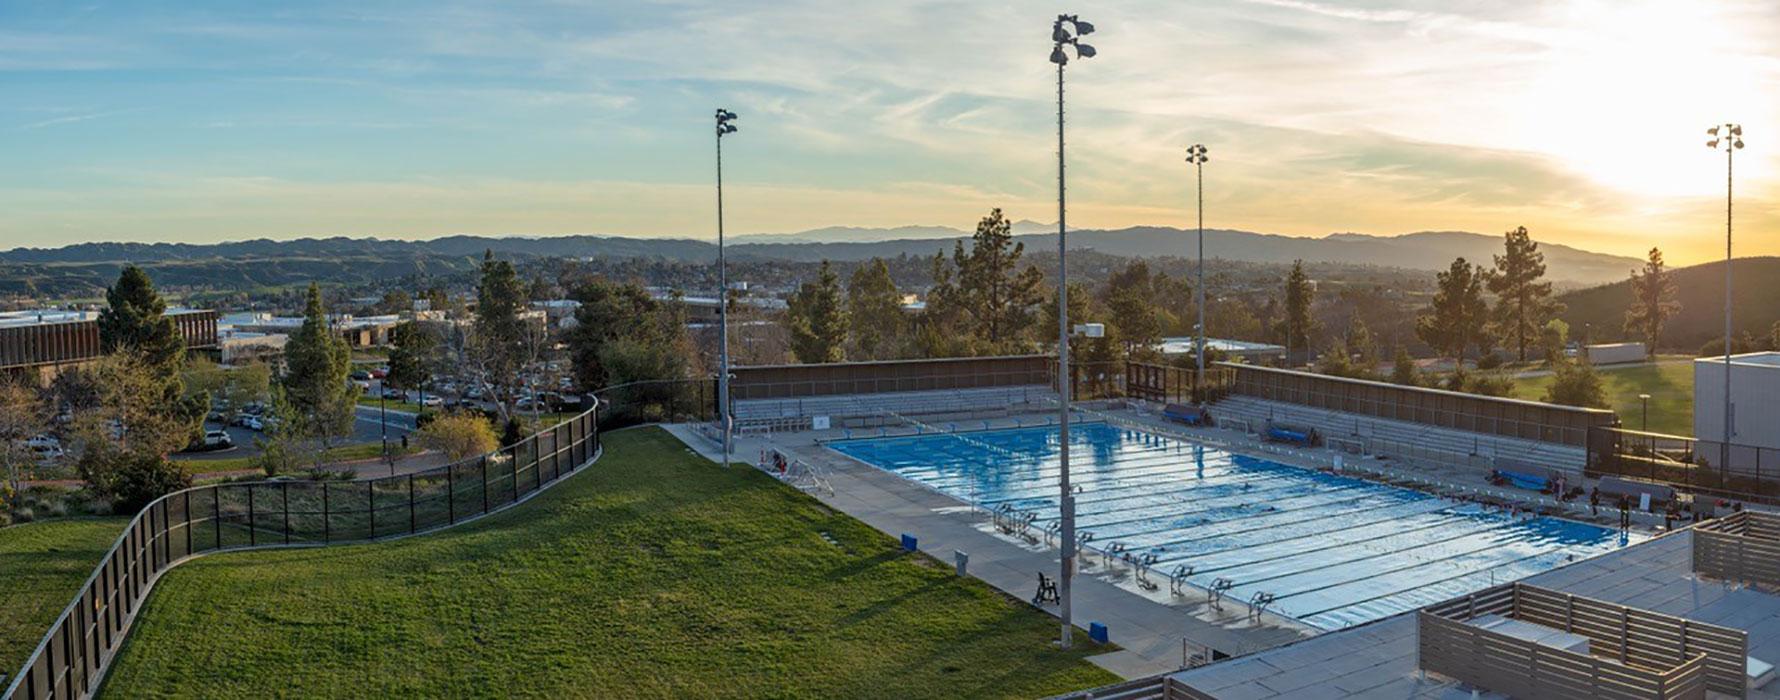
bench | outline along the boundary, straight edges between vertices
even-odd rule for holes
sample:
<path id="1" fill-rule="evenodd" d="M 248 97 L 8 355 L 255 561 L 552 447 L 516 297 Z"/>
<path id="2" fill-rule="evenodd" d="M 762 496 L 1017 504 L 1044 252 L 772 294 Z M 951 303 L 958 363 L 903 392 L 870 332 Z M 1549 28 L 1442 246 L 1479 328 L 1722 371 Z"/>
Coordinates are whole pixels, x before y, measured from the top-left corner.
<path id="1" fill-rule="evenodd" d="M 1165 419 L 1192 426 L 1201 426 L 1209 423 L 1209 413 L 1203 409 L 1179 404 L 1169 404 L 1163 409 L 1162 414 Z"/>

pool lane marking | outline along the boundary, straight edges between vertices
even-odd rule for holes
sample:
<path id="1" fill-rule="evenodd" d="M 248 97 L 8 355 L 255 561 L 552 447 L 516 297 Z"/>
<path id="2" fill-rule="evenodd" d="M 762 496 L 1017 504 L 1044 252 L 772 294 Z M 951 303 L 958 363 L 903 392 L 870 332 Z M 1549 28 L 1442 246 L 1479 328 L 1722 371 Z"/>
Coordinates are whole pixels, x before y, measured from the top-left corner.
<path id="1" fill-rule="evenodd" d="M 1279 601 L 1305 594 L 1318 592 L 1374 578 L 1378 578 L 1431 565 L 1447 562 L 1503 546 L 1502 544 L 1485 542 L 1482 546 L 1455 554 L 1418 562 L 1386 570 L 1370 572 L 1358 577 L 1315 586 L 1282 594 L 1275 592 L 1275 600 Z M 1560 545 L 1511 560 L 1487 563 L 1491 566 L 1505 566 L 1560 549 L 1565 545 Z M 1440 579 L 1396 590 L 1397 592 L 1434 584 L 1447 579 Z M 1526 537 L 1516 541 L 1527 541 Z M 1319 614 L 1325 610 L 1310 614 Z M 1245 584 L 1239 583 L 1239 587 Z"/>
<path id="2" fill-rule="evenodd" d="M 1489 568 L 1469 569 L 1462 573 L 1401 588 L 1394 589 L 1390 592 L 1350 602 L 1342 605 L 1292 616 L 1301 619 L 1324 614 L 1398 595 L 1415 590 L 1438 585 L 1459 578 L 1487 573 Z M 1565 551 L 1563 545 L 1557 547 L 1507 561 L 1489 563 L 1490 567 L 1495 568 L 1512 566 L 1528 560 Z M 1361 581 L 1368 577 L 1350 580 L 1335 585 L 1345 585 Z M 1276 600 L 1282 599 L 1290 596 L 1277 596 Z"/>

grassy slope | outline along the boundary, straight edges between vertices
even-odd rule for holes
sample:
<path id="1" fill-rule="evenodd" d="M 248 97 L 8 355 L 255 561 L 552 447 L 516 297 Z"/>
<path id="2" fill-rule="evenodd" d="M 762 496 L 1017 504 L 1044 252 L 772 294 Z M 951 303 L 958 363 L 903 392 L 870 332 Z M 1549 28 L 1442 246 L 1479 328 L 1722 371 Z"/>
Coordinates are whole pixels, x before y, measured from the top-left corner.
<path id="1" fill-rule="evenodd" d="M 891 539 L 749 469 L 724 470 L 692 454 L 665 432 L 647 428 L 608 435 L 606 456 L 592 470 L 512 511 L 445 533 L 397 543 L 226 555 L 202 559 L 172 571 L 156 590 L 105 689 L 107 695 L 297 696 L 874 697 L 1038 696 L 1117 680 L 1080 657 L 1101 650 L 1052 651 L 1055 620 L 925 558 L 901 554 Z"/>
<path id="2" fill-rule="evenodd" d="M 1652 365 L 1635 365 L 1618 368 L 1602 368 L 1599 372 L 1611 408 L 1617 412 L 1626 427 L 1636 429 L 1640 427 L 1642 418 L 1639 394 L 1648 392 L 1652 396 L 1649 406 L 1649 430 L 1682 435 L 1692 435 L 1693 368 L 1691 362 L 1672 362 Z M 1516 380 L 1515 397 L 1540 400 L 1552 379 L 1548 375 Z"/>
<path id="3" fill-rule="evenodd" d="M 9 676 L 15 673 L 121 532 L 127 518 L 101 518 L 65 519 L 0 528 L 0 668 Z"/>

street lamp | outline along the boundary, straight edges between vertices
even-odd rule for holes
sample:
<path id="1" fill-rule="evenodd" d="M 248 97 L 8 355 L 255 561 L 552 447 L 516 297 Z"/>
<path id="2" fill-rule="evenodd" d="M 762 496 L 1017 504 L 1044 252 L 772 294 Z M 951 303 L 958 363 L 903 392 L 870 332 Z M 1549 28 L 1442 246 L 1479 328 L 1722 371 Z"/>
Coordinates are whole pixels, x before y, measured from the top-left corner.
<path id="1" fill-rule="evenodd" d="M 1073 498 L 1069 480 L 1071 374 L 1069 360 L 1068 288 L 1066 254 L 1064 130 L 1064 68 L 1070 58 L 1064 47 L 1072 47 L 1078 58 L 1090 58 L 1096 55 L 1094 47 L 1080 42 L 1079 37 L 1092 33 L 1095 27 L 1075 16 L 1059 14 L 1054 22 L 1052 37 L 1054 45 L 1049 60 L 1057 66 L 1058 221 L 1058 303 L 1059 365 L 1058 382 L 1060 398 L 1059 418 L 1060 516 L 1060 558 L 1059 595 L 1061 626 L 1060 648 L 1069 649 L 1072 643 L 1071 586 L 1076 548 Z"/>
<path id="2" fill-rule="evenodd" d="M 728 352 L 727 293 L 726 267 L 724 257 L 724 230 L 723 226 L 721 146 L 723 135 L 736 133 L 737 127 L 731 122 L 737 118 L 736 114 L 720 107 L 715 113 L 718 253 L 719 291 L 717 298 L 720 322 L 719 416 L 723 429 L 723 462 L 725 467 L 729 466 L 733 452 L 732 436 L 733 432 L 733 422 L 729 407 L 729 386 L 730 372 Z"/>
<path id="3" fill-rule="evenodd" d="M 1197 182 L 1197 208 L 1198 230 L 1197 242 L 1198 252 L 1196 291 L 1196 303 L 1198 310 L 1196 358 L 1196 372 L 1194 380 L 1194 398 L 1196 403 L 1203 405 L 1203 378 L 1205 370 L 1206 333 L 1205 322 L 1204 247 L 1203 202 L 1203 164 L 1208 161 L 1207 148 L 1200 143 L 1188 147 L 1186 161 L 1195 166 Z"/>
<path id="4" fill-rule="evenodd" d="M 1651 397 L 1649 393 L 1642 393 L 1638 396 L 1641 402 L 1641 431 L 1648 432 L 1648 402 Z"/>
<path id="5" fill-rule="evenodd" d="M 1732 193 L 1734 152 L 1744 147 L 1742 126 L 1735 124 L 1727 123 L 1709 128 L 1707 132 L 1712 138 L 1706 143 L 1709 148 L 1718 149 L 1722 146 L 1727 158 L 1726 217 L 1726 252 L 1724 318 L 1724 411 L 1720 462 L 1721 478 L 1727 474 L 1731 440 L 1733 435 L 1733 406 L 1731 394 L 1732 317 Z"/>

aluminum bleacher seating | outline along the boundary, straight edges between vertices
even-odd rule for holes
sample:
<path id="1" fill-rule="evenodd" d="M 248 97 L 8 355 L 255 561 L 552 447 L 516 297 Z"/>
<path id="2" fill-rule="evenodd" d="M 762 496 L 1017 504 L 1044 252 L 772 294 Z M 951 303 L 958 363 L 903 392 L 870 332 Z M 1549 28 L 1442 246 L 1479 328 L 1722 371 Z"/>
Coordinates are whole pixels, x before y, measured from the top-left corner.
<path id="1" fill-rule="evenodd" d="M 1428 452 L 1480 457 L 1548 468 L 1580 471 L 1586 461 L 1586 449 L 1577 446 L 1489 434 L 1318 408 L 1231 394 L 1212 407 L 1213 416 L 1240 418 L 1258 427 L 1271 422 L 1313 427 L 1327 437 L 1356 440 L 1369 445 L 1409 445 Z"/>
<path id="2" fill-rule="evenodd" d="M 802 397 L 798 398 L 738 400 L 734 402 L 734 415 L 738 425 L 788 419 L 826 416 L 836 420 L 857 417 L 897 415 L 906 416 L 959 415 L 1006 409 L 1024 409 L 1056 401 L 1056 393 L 1044 385 L 1019 385 L 1005 387 Z"/>

